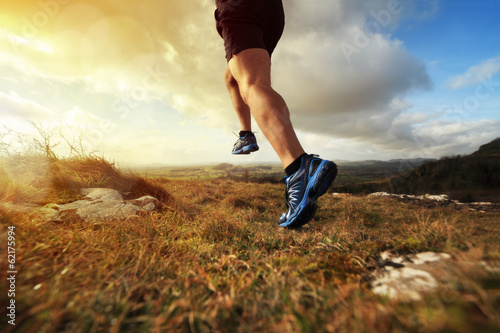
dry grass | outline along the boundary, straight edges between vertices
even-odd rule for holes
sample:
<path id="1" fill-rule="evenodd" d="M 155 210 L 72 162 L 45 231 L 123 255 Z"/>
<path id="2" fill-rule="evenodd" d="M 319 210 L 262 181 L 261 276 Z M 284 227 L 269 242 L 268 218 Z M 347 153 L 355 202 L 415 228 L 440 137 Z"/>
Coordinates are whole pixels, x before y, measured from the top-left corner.
<path id="1" fill-rule="evenodd" d="M 498 277 L 468 266 L 456 268 L 457 280 L 451 284 L 456 297 L 448 298 L 442 293 L 431 294 L 421 302 L 405 303 L 376 296 L 371 291 L 368 278 L 383 250 L 405 253 L 430 250 L 447 252 L 466 261 L 498 260 L 499 235 L 491 236 L 492 230 L 499 230 L 500 215 L 496 213 L 466 213 L 405 205 L 387 198 L 324 195 L 314 221 L 297 232 L 277 228 L 277 219 L 284 209 L 282 185 L 249 184 L 220 180 L 192 181 L 145 179 L 119 173 L 98 159 L 94 161 L 62 162 L 53 166 L 49 191 L 35 183 L 15 184 L 1 194 L 3 199 L 17 201 L 24 199 L 44 203 L 60 196 L 57 191 L 75 189 L 82 184 L 119 187 L 122 192 L 164 195 L 169 208 L 146 216 L 130 218 L 119 223 L 52 223 L 31 215 L 0 212 L 0 239 L 6 239 L 7 226 L 16 226 L 16 258 L 19 269 L 16 294 L 17 318 L 16 332 L 394 332 L 448 331 L 457 332 L 492 332 L 500 329 L 500 286 Z M 7 272 L 7 257 L 0 258 L 0 271 Z M 40 191 L 31 197 L 22 186 Z M 7 290 L 6 281 L 1 279 L 1 290 Z M 8 299 L 5 292 L 0 297 L 2 304 Z"/>
<path id="2" fill-rule="evenodd" d="M 113 188 L 125 194 L 125 198 L 136 198 L 145 195 L 153 195 L 165 205 L 171 204 L 171 197 L 164 188 L 158 185 L 162 180 L 147 181 L 142 177 L 130 173 L 126 174 L 116 169 L 113 164 L 102 157 L 94 155 L 87 155 L 82 157 L 61 159 L 45 157 L 41 156 L 15 156 L 0 160 L 0 202 L 45 204 L 50 203 L 62 203 L 75 200 L 80 197 L 79 190 L 86 187 L 96 187 Z"/>

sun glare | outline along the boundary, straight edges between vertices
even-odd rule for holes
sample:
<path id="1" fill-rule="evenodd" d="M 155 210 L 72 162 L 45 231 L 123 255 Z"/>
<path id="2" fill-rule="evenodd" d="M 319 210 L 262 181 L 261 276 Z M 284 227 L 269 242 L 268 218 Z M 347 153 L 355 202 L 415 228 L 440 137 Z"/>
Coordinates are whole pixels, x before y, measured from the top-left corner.
<path id="1" fill-rule="evenodd" d="M 19 36 L 13 34 L 8 32 L 5 30 L 0 29 L 0 36 L 2 39 L 6 39 L 14 43 L 19 44 L 27 45 L 29 44 L 29 40 L 26 38 Z"/>
<path id="2" fill-rule="evenodd" d="M 40 51 L 44 53 L 51 54 L 55 53 L 53 47 L 46 43 L 40 41 L 36 41 L 35 43 L 35 47 Z"/>
<path id="3" fill-rule="evenodd" d="M 31 39 L 27 38 L 14 34 L 0 28 L 0 38 L 4 39 L 18 45 L 23 45 L 30 48 L 35 50 L 41 52 L 48 54 L 54 54 L 54 48 L 47 43 L 36 39 Z"/>
<path id="4" fill-rule="evenodd" d="M 124 81 L 119 81 L 118 85 L 118 89 L 121 91 L 123 91 L 127 89 L 128 87 L 126 82 Z"/>

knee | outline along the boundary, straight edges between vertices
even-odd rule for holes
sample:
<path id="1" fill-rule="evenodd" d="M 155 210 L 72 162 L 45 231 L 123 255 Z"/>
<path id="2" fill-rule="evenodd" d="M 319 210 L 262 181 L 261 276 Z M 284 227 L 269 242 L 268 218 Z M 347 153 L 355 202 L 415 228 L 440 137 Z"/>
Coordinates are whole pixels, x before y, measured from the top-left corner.
<path id="1" fill-rule="evenodd" d="M 228 89 L 230 90 L 235 89 L 239 89 L 238 84 L 236 80 L 229 69 L 227 69 L 224 74 L 224 81 L 227 88 Z"/>
<path id="2" fill-rule="evenodd" d="M 249 99 L 254 98 L 265 101 L 271 100 L 275 93 L 273 89 L 269 85 L 265 84 L 258 83 L 254 83 L 248 82 L 250 83 L 244 83 L 240 85 L 240 89 L 243 97 Z"/>

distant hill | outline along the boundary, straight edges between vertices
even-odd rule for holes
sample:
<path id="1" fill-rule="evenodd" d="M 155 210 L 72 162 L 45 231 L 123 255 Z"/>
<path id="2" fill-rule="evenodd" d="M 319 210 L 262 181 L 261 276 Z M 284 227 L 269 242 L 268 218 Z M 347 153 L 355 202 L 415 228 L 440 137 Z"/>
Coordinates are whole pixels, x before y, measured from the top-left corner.
<path id="1" fill-rule="evenodd" d="M 339 173 L 333 185 L 332 191 L 344 193 L 370 193 L 380 191 L 390 191 L 389 179 L 416 168 L 435 159 L 414 158 L 416 159 L 395 159 L 387 161 L 374 160 L 356 161 L 335 161 L 339 167 Z"/>
<path id="2" fill-rule="evenodd" d="M 487 144 L 480 146 L 479 150 L 470 155 L 472 156 L 479 156 L 496 157 L 500 157 L 500 138 L 498 138 Z"/>
<path id="3" fill-rule="evenodd" d="M 350 161 L 344 160 L 335 160 L 335 162 L 338 166 L 349 167 L 368 167 L 379 168 L 388 166 L 392 169 L 398 169 L 402 163 L 417 166 L 419 166 L 430 161 L 434 161 L 436 159 L 422 158 L 416 158 L 412 159 L 392 159 L 387 161 L 377 160 Z"/>
<path id="4" fill-rule="evenodd" d="M 484 200 L 500 202 L 500 137 L 491 142 L 482 146 L 475 152 L 469 155 L 462 156 L 444 157 L 439 160 L 426 163 L 407 173 L 393 178 L 390 181 L 392 192 L 396 193 L 417 194 L 419 195 L 427 193 L 435 194 L 440 193 L 448 194 L 451 198 L 463 201 L 475 201 Z"/>

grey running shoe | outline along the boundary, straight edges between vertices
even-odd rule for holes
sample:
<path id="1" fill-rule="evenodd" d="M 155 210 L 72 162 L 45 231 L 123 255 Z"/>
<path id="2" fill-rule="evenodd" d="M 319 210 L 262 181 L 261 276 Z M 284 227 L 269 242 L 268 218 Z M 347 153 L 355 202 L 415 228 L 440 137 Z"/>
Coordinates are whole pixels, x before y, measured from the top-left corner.
<path id="1" fill-rule="evenodd" d="M 325 193 L 334 180 L 337 174 L 337 167 L 335 163 L 331 161 L 321 159 L 316 155 L 305 155 L 302 157 L 300 169 L 294 174 L 289 177 L 283 179 L 286 185 L 285 194 L 285 198 L 288 209 L 288 212 L 282 214 L 279 220 L 279 226 L 290 228 L 298 228 L 307 223 L 313 218 L 317 207 L 317 199 Z"/>
<path id="2" fill-rule="evenodd" d="M 238 136 L 238 139 L 234 145 L 232 152 L 232 154 L 249 154 L 252 152 L 258 151 L 259 150 L 259 146 L 257 144 L 255 136 L 253 133 L 248 133 L 243 137 Z"/>

